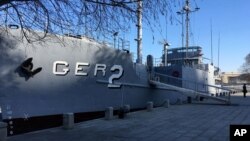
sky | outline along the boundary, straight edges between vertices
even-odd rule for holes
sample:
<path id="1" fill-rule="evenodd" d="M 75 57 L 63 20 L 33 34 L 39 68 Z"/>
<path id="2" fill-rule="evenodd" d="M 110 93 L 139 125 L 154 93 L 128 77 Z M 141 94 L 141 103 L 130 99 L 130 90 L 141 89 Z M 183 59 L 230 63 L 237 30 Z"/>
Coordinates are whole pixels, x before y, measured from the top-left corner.
<path id="1" fill-rule="evenodd" d="M 212 42 L 213 58 L 213 62 L 215 66 L 219 66 L 222 72 L 235 72 L 239 70 L 244 61 L 245 56 L 250 52 L 250 7 L 249 9 L 250 1 L 248 0 L 190 0 L 191 4 L 191 8 L 195 9 L 195 1 L 200 10 L 196 12 L 191 14 L 190 19 L 190 25 L 191 33 L 190 40 L 190 46 L 195 45 L 201 46 L 203 50 L 204 57 L 209 58 L 210 60 L 204 60 L 205 63 L 211 63 L 211 45 Z M 153 34 L 144 23 L 143 26 L 143 61 L 145 61 L 148 54 L 154 55 L 154 58 L 160 58 L 162 53 L 163 46 L 157 42 L 162 41 L 165 39 L 171 44 L 170 48 L 178 47 L 182 47 L 181 29 L 181 25 L 176 19 L 171 25 L 171 21 L 165 22 L 167 21 L 162 17 L 162 32 L 156 30 Z M 135 53 L 135 59 L 136 57 L 136 43 L 134 40 L 136 37 L 136 28 L 133 28 L 129 36 L 126 35 L 130 43 L 130 47 L 131 51 Z M 174 17 L 180 21 L 182 20 L 181 16 L 174 13 Z M 220 48 L 219 63 L 218 62 L 218 47 Z M 176 9 L 180 9 L 182 8 L 177 6 Z M 212 38 L 210 37 L 212 32 Z"/>

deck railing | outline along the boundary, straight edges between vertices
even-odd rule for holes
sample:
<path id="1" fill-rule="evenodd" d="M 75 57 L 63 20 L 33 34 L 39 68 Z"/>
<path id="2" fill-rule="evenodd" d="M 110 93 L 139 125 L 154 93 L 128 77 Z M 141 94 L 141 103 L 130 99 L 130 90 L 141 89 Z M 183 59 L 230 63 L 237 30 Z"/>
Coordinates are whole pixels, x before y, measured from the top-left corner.
<path id="1" fill-rule="evenodd" d="M 214 85 L 211 85 L 194 81 L 190 80 L 186 80 L 181 78 L 167 75 L 159 73 L 154 73 L 151 78 L 162 83 L 163 83 L 179 87 L 196 91 L 196 92 L 205 93 L 208 95 L 218 97 L 224 97 L 228 99 L 230 102 L 230 97 L 233 92 L 231 89 L 218 86 Z"/>

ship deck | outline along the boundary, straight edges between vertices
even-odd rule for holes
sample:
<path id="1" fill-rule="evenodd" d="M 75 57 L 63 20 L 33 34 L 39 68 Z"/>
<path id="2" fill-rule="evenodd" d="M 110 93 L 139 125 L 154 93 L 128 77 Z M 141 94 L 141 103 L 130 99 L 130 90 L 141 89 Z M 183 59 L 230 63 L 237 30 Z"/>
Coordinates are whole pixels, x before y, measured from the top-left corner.
<path id="1" fill-rule="evenodd" d="M 172 141 L 229 141 L 229 130 L 230 124 L 250 124 L 250 96 L 243 98 L 242 93 L 238 93 L 231 96 L 232 105 L 224 105 L 211 101 L 206 100 L 201 102 L 189 104 L 176 105 L 172 105 L 168 108 L 161 107 L 157 108 L 154 108 L 152 112 L 148 112 L 145 110 L 129 113 L 127 117 L 123 119 L 115 118 L 111 120 L 106 120 L 102 118 L 75 124 L 74 128 L 69 130 L 62 129 L 62 127 L 54 128 L 8 137 L 8 141 L 54 141 L 58 140 L 63 141 L 84 140 L 89 141 L 137 141 L 141 140 L 146 141 L 155 141 L 153 140 L 163 141 L 167 140 Z"/>

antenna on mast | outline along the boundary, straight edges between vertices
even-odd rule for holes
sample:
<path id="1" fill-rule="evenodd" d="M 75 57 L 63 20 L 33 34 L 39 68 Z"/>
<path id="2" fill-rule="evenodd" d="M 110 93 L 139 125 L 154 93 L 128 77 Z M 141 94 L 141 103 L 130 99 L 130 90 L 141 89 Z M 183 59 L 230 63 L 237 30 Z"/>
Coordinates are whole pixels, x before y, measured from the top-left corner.
<path id="1" fill-rule="evenodd" d="M 213 65 L 213 35 L 212 24 L 212 20 L 210 20 L 211 32 L 211 65 Z"/>
<path id="2" fill-rule="evenodd" d="M 177 12 L 177 14 L 181 14 L 181 15 L 185 14 L 186 16 L 185 22 L 186 26 L 186 46 L 185 44 L 186 49 L 186 53 L 185 62 L 187 62 L 188 58 L 187 52 L 188 54 L 189 40 L 189 23 L 190 25 L 189 21 L 190 23 L 189 15 L 190 13 L 198 11 L 200 8 L 196 7 L 195 10 L 191 10 L 190 5 L 190 4 L 189 0 L 186 0 L 185 3 L 185 5 L 182 10 Z M 183 30 L 182 31 L 183 33 Z"/>
<path id="3" fill-rule="evenodd" d="M 218 68 L 220 68 L 220 31 L 219 33 L 218 46 Z"/>

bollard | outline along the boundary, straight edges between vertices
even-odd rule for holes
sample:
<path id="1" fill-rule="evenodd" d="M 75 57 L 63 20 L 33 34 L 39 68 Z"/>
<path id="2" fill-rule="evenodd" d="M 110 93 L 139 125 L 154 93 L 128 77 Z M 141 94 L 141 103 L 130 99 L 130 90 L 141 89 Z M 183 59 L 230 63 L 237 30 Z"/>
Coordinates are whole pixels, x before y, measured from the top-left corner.
<path id="1" fill-rule="evenodd" d="M 0 141 L 7 141 L 7 123 L 3 122 L 0 122 Z"/>
<path id="2" fill-rule="evenodd" d="M 105 118 L 106 120 L 110 120 L 113 119 L 113 107 L 107 107 L 105 111 Z"/>
<path id="3" fill-rule="evenodd" d="M 130 112 L 130 105 L 124 105 L 125 112 L 128 113 Z"/>
<path id="4" fill-rule="evenodd" d="M 118 112 L 118 118 L 122 119 L 125 118 L 130 111 L 130 105 L 124 105 L 122 108 L 121 106 Z"/>
<path id="5" fill-rule="evenodd" d="M 153 110 L 153 102 L 148 102 L 147 105 L 147 111 L 149 112 Z"/>
<path id="6" fill-rule="evenodd" d="M 169 99 L 167 99 L 164 104 L 165 109 L 166 108 L 169 108 L 170 104 L 170 103 Z"/>
<path id="7" fill-rule="evenodd" d="M 120 107 L 120 109 L 118 111 L 118 118 L 120 119 L 124 119 L 126 115 L 124 107 Z"/>
<path id="8" fill-rule="evenodd" d="M 66 113 L 64 114 L 63 115 L 63 128 L 66 129 L 72 129 L 74 126 L 74 113 Z"/>

